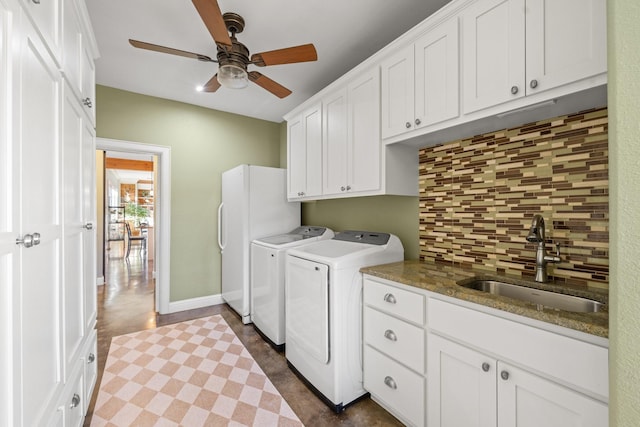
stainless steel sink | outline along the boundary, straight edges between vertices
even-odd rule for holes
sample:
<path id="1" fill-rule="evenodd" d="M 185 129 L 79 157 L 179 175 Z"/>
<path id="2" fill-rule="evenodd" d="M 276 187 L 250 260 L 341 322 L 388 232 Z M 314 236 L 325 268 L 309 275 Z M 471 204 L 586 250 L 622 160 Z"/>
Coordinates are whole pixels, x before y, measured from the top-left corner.
<path id="1" fill-rule="evenodd" d="M 586 298 L 558 293 L 492 280 L 474 280 L 467 283 L 461 283 L 460 286 L 493 294 L 503 296 L 528 302 L 538 305 L 540 311 L 543 307 L 547 307 L 574 312 L 596 312 L 601 311 L 603 304 L 600 302 Z"/>

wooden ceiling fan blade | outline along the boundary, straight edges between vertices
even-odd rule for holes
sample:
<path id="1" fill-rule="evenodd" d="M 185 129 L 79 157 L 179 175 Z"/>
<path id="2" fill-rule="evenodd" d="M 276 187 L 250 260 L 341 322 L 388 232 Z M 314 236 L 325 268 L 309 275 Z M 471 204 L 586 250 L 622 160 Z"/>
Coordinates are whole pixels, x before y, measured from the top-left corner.
<path id="1" fill-rule="evenodd" d="M 303 45 L 286 48 L 253 54 L 251 58 L 251 62 L 258 66 L 264 66 L 294 63 L 316 61 L 317 59 L 317 53 L 313 44 L 307 44 Z"/>
<path id="2" fill-rule="evenodd" d="M 248 73 L 248 75 L 250 80 L 276 96 L 280 98 L 284 98 L 292 93 L 290 90 L 276 82 L 256 71 L 252 71 Z"/>
<path id="3" fill-rule="evenodd" d="M 205 25 L 216 43 L 231 47 L 232 43 L 217 0 L 192 0 L 192 1 Z"/>
<path id="4" fill-rule="evenodd" d="M 217 74 L 215 74 L 203 87 L 202 91 L 205 92 L 216 92 L 221 86 L 221 85 L 217 78 Z"/>
<path id="5" fill-rule="evenodd" d="M 134 47 L 158 52 L 176 55 L 199 60 L 207 62 L 218 62 L 205 55 L 200 54 L 167 47 L 153 44 L 136 40 L 129 39 L 130 44 Z"/>

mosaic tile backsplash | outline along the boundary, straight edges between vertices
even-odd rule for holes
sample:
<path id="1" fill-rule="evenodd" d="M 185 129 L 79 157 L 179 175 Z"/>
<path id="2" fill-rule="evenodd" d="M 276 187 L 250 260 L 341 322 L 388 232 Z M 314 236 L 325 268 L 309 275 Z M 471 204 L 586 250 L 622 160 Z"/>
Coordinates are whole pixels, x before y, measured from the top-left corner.
<path id="1" fill-rule="evenodd" d="M 547 270 L 551 281 L 607 289 L 609 276 L 608 173 L 608 122 L 607 109 L 603 108 L 555 118 L 460 140 L 420 150 L 419 194 L 420 204 L 420 259 L 433 261 L 533 278 L 535 274 L 536 243 L 527 243 L 526 238 L 533 215 L 541 214 L 545 219 L 547 251 L 553 254 L 556 243 L 560 243 L 561 263 L 548 265 Z"/>

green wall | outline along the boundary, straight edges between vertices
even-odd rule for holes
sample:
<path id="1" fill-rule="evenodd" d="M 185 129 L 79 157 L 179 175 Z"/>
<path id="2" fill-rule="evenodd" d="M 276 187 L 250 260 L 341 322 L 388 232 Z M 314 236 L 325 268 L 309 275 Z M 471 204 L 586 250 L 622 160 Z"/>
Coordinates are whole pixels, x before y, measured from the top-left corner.
<path id="1" fill-rule="evenodd" d="M 637 0 L 608 0 L 608 65 L 610 128 L 609 148 L 610 194 L 610 370 L 610 426 L 615 427 L 640 427 L 640 221 L 640 124 L 640 4 Z"/>
<path id="2" fill-rule="evenodd" d="M 242 163 L 278 167 L 280 163 L 280 147 L 281 133 L 279 124 L 115 89 L 98 85 L 96 95 L 97 103 L 97 137 L 131 141 L 171 147 L 171 281 L 170 302 L 217 294 L 221 292 L 220 279 L 220 252 L 217 245 L 217 210 L 220 200 L 222 172 Z"/>
<path id="3" fill-rule="evenodd" d="M 377 196 L 373 197 L 364 197 L 327 200 L 303 203 L 302 208 L 302 218 L 304 223 L 310 225 L 324 225 L 336 231 L 350 230 L 361 230 L 385 232 L 397 235 L 403 243 L 405 254 L 405 259 L 417 259 L 419 255 L 418 216 L 418 198 L 402 196 Z"/>

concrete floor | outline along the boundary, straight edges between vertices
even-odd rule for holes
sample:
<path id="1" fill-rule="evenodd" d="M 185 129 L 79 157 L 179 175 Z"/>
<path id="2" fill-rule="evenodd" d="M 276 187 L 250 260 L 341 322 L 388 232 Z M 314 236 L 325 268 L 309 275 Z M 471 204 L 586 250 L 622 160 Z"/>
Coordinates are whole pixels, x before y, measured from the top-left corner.
<path id="1" fill-rule="evenodd" d="M 335 414 L 308 389 L 288 367 L 283 353 L 278 353 L 260 337 L 252 325 L 243 325 L 238 315 L 225 304 L 165 315 L 157 315 L 154 310 L 154 283 L 151 272 L 152 268 L 136 253 L 132 253 L 127 263 L 121 258 L 113 258 L 107 263 L 105 274 L 106 284 L 98 289 L 98 378 L 84 425 L 89 426 L 112 337 L 164 325 L 216 314 L 221 314 L 272 382 L 306 426 L 400 426 L 404 425 L 370 399 L 366 398 L 350 406 L 342 414 Z"/>

